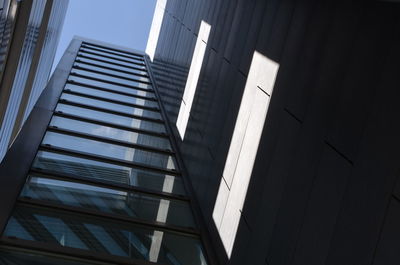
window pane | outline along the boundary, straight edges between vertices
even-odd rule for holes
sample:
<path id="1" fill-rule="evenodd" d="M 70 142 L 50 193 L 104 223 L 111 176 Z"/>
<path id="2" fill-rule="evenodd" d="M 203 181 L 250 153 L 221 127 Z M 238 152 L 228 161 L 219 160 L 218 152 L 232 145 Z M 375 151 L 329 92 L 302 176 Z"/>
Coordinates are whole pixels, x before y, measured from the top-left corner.
<path id="1" fill-rule="evenodd" d="M 150 221 L 155 221 L 185 227 L 195 227 L 190 208 L 187 202 L 163 198 L 163 197 L 148 195 L 136 192 L 127 192 L 119 190 L 106 188 L 74 182 L 57 180 L 46 178 L 31 174 L 30 180 L 24 188 L 20 197 L 27 197 L 54 203 L 100 211 L 112 214 L 123 215 Z"/>
<path id="2" fill-rule="evenodd" d="M 92 45 L 88 43 L 85 43 L 81 46 L 84 48 L 94 49 L 97 50 L 101 50 L 105 52 L 116 54 L 121 54 L 119 55 L 127 56 L 141 60 L 143 60 L 143 56 L 138 54 L 134 54 L 129 52 L 120 51 L 112 49 L 108 49 L 106 48 L 93 45 Z"/>
<path id="3" fill-rule="evenodd" d="M 70 75 L 68 79 L 77 82 L 85 84 L 91 85 L 116 91 L 130 94 L 135 95 L 152 98 L 156 98 L 154 92 L 148 91 L 137 90 L 137 89 L 121 86 L 113 84 L 106 83 L 99 81 L 89 79 Z"/>
<path id="4" fill-rule="evenodd" d="M 107 81 L 114 82 L 120 84 L 147 90 L 151 90 L 152 86 L 149 84 L 139 82 L 111 76 L 104 74 L 100 74 L 88 71 L 77 69 L 72 69 L 72 73 L 75 73 L 86 76 L 96 78 Z M 139 76 L 136 80 L 140 80 Z M 143 77 L 143 79 L 147 79 L 145 78 Z M 145 82 L 147 81 L 142 80 Z"/>
<path id="5" fill-rule="evenodd" d="M 88 106 L 100 107 L 104 109 L 125 113 L 131 115 L 156 119 L 161 119 L 161 114 L 157 111 L 152 111 L 144 109 L 137 107 L 133 107 L 120 104 L 113 103 L 100 100 L 83 97 L 65 93 L 61 94 L 61 99 L 65 99 L 65 100 L 77 103 L 84 104 Z"/>
<path id="6" fill-rule="evenodd" d="M 100 264 L 98 263 L 92 263 L 88 261 L 77 261 L 77 258 L 72 258 L 75 260 L 69 260 L 69 257 L 57 255 L 58 256 L 50 256 L 47 252 L 46 254 L 37 252 L 34 253 L 30 251 L 29 252 L 25 249 L 21 250 L 14 250 L 16 249 L 10 250 L 2 249 L 0 252 L 1 261 L 0 264 L 3 265 L 53 265 L 57 264 L 68 265 L 79 265 Z"/>
<path id="7" fill-rule="evenodd" d="M 108 50 L 108 51 L 101 50 L 99 49 L 95 49 L 91 48 L 81 47 L 80 51 L 83 52 L 94 53 L 100 56 L 103 56 L 112 57 L 113 59 L 122 60 L 134 63 L 140 64 L 144 64 L 144 62 L 142 58 L 139 58 L 125 55 L 121 55 L 112 51 Z"/>
<path id="8" fill-rule="evenodd" d="M 140 259 L 156 262 L 174 265 L 178 264 L 193 265 L 206 265 L 202 249 L 200 240 L 196 238 L 182 235 L 178 235 L 171 232 L 162 231 L 158 231 L 148 227 L 131 224 L 118 223 L 112 220 L 96 218 L 91 216 L 74 214 L 74 215 L 69 214 L 62 211 L 54 210 L 49 211 L 43 208 L 34 208 L 23 206 L 19 206 L 14 210 L 11 220 L 15 219 L 21 221 L 21 225 L 30 233 L 34 241 L 38 241 L 76 248 L 85 249 L 95 252 Z M 20 232 L 19 227 L 15 227 L 12 223 L 9 223 L 4 231 L 5 236 L 14 236 L 18 238 L 27 239 Z"/>
<path id="9" fill-rule="evenodd" d="M 181 178 L 170 175 L 152 171 L 118 165 L 117 164 L 102 162 L 94 160 L 67 155 L 44 151 L 39 151 L 33 164 L 33 168 L 46 170 L 46 171 L 55 173 L 71 175 L 76 177 L 110 182 L 118 184 L 124 184 L 156 191 L 183 195 L 185 194 Z"/>
<path id="10" fill-rule="evenodd" d="M 71 84 L 66 84 L 65 89 L 85 94 L 90 96 L 96 96 L 108 99 L 121 101 L 122 102 L 144 106 L 154 108 L 158 108 L 158 104 L 157 101 L 149 100 L 147 100 L 140 98 L 128 96 L 114 93 L 100 90 L 83 86 Z"/>
<path id="11" fill-rule="evenodd" d="M 76 62 L 90 63 L 93 64 L 106 67 L 112 68 L 114 69 L 126 71 L 142 75 L 147 75 L 149 74 L 145 71 L 131 68 L 127 67 L 124 67 L 113 64 L 102 62 L 103 61 L 94 60 L 78 56 L 76 60 Z"/>
<path id="12" fill-rule="evenodd" d="M 146 67 L 145 66 L 141 64 L 129 63 L 119 60 L 116 59 L 106 58 L 105 57 L 91 54 L 82 52 L 79 52 L 78 55 L 88 57 L 86 58 L 97 60 L 104 60 L 113 63 L 115 63 L 123 65 L 129 67 L 137 68 L 145 71 L 146 69 Z"/>
<path id="13" fill-rule="evenodd" d="M 89 134 L 102 137 L 108 138 L 113 140 L 117 140 L 124 141 L 128 143 L 139 144 L 146 146 L 162 149 L 171 149 L 171 147 L 168 138 L 160 137 L 144 134 L 140 134 L 136 132 L 128 131 L 115 128 L 92 123 L 61 117 L 53 116 L 50 125 L 65 129 Z"/>
<path id="14" fill-rule="evenodd" d="M 124 126 L 131 128 L 146 130 L 161 133 L 165 133 L 166 131 L 164 125 L 161 123 L 157 123 L 138 119 L 109 113 L 104 112 L 85 108 L 81 107 L 73 106 L 59 103 L 56 108 L 56 111 L 61 111 L 68 114 L 75 115 L 86 118 L 98 120 L 106 122 L 113 124 Z"/>
<path id="15" fill-rule="evenodd" d="M 176 169 L 174 157 L 170 155 L 146 151 L 128 147 L 103 142 L 94 140 L 86 139 L 69 135 L 51 132 L 47 132 L 43 140 L 43 144 L 50 144 L 50 145 L 75 151 L 87 153 L 107 157 L 111 159 L 120 159 L 129 162 L 133 162 L 156 167 L 168 169 Z"/>
<path id="16" fill-rule="evenodd" d="M 74 66 L 79 67 L 81 67 L 92 70 L 97 71 L 103 72 L 105 74 L 110 74 L 128 78 L 137 80 L 145 82 L 150 82 L 150 79 L 146 77 L 139 76 L 131 73 L 127 73 L 115 70 L 105 68 L 97 66 L 81 63 L 75 63 Z"/>

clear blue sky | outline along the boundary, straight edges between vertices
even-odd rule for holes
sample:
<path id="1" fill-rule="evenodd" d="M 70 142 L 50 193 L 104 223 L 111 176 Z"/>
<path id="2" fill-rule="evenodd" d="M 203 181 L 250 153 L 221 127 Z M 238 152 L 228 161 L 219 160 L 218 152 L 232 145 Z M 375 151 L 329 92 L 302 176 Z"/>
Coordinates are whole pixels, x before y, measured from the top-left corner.
<path id="1" fill-rule="evenodd" d="M 70 0 L 63 29 L 61 34 L 59 46 L 58 46 L 53 67 L 57 64 L 74 35 L 76 35 L 127 47 L 139 50 L 145 50 L 146 45 L 155 7 L 156 0 Z"/>

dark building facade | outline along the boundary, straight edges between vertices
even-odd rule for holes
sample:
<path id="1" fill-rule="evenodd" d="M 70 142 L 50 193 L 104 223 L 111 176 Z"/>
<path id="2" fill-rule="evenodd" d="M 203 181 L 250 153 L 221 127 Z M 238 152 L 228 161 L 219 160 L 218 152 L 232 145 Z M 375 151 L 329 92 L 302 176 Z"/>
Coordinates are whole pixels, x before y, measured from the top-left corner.
<path id="1" fill-rule="evenodd" d="M 2 235 L 0 239 L 0 264 L 139 264 L 203 265 L 210 264 L 207 252 L 211 252 L 205 231 L 188 190 L 188 183 L 181 172 L 180 158 L 170 137 L 171 133 L 162 108 L 146 55 L 140 52 L 76 37 L 71 43 L 19 134 L 0 165 L 0 192 L 1 210 L 0 227 Z"/>
<path id="2" fill-rule="evenodd" d="M 398 69 L 400 4 L 396 1 L 230 0 L 159 0 L 157 4 L 155 16 L 146 52 L 150 55 L 162 102 L 172 123 L 181 155 L 215 248 L 220 264 L 279 265 L 400 264 L 400 197 L 398 182 L 400 160 L 399 115 L 400 77 Z"/>
<path id="3" fill-rule="evenodd" d="M 48 81 L 55 54 L 68 5 L 68 0 L 26 0 L 22 1 L 14 0 L 5 0 L 0 2 L 0 100 L 0 162 L 1 160 L 29 114 L 32 108 Z"/>

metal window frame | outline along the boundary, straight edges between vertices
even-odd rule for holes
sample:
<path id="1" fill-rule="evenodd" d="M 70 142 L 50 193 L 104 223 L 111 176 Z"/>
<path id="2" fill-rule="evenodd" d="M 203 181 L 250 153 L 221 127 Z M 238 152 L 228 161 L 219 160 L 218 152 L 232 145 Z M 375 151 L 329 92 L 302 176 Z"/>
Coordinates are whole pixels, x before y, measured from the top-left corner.
<path id="1" fill-rule="evenodd" d="M 103 44 L 99 41 L 89 40 L 85 38 L 81 38 L 82 40 L 82 44 L 85 45 L 93 46 L 98 47 L 100 48 L 114 51 L 128 54 L 141 57 L 142 58 L 144 58 L 145 54 L 143 51 L 140 51 L 126 48 L 126 47 L 121 48 L 120 46 L 112 45 L 108 43 L 103 43 L 107 46 L 101 45 Z"/>
<path id="2" fill-rule="evenodd" d="M 140 77 L 148 79 L 150 81 L 145 81 L 138 79 L 130 78 L 122 76 L 116 74 L 106 73 L 101 71 L 95 70 L 78 65 L 75 63 L 73 67 L 73 69 L 77 69 L 95 73 L 109 76 L 125 80 L 130 81 L 142 83 L 151 85 L 150 79 L 147 77 L 140 76 Z M 80 63 L 83 64 L 85 63 Z"/>
<path id="3" fill-rule="evenodd" d="M 17 206 L 22 205 L 30 207 L 37 207 L 43 209 L 53 209 L 59 211 L 65 212 L 65 214 L 74 213 L 80 216 L 84 215 L 93 217 L 97 219 L 101 219 L 106 221 L 111 220 L 117 224 L 121 223 L 127 225 L 133 224 L 145 227 L 148 229 L 160 230 L 166 232 L 172 233 L 178 235 L 182 235 L 188 237 L 193 237 L 200 240 L 199 233 L 196 229 L 192 228 L 181 227 L 176 225 L 172 225 L 164 223 L 131 217 L 119 214 L 112 214 L 86 208 L 70 206 L 63 204 L 58 204 L 42 200 L 25 197 L 19 197 L 17 201 Z"/>
<path id="4" fill-rule="evenodd" d="M 172 156 L 173 156 L 175 160 L 175 152 L 170 149 L 162 149 L 145 145 L 114 139 L 109 138 L 107 137 L 99 136 L 83 132 L 75 131 L 70 129 L 60 128 L 56 126 L 49 125 L 46 132 L 52 132 L 60 134 L 68 135 L 72 136 L 96 141 L 125 147 L 132 148 L 149 152 Z"/>
<path id="5" fill-rule="evenodd" d="M 94 185 L 105 188 L 116 189 L 128 192 L 133 192 L 145 194 L 155 196 L 162 197 L 168 199 L 187 202 L 190 202 L 190 198 L 184 195 L 173 193 L 169 193 L 153 189 L 149 189 L 141 187 L 120 183 L 104 180 L 99 179 L 95 179 L 87 177 L 79 176 L 72 174 L 57 172 L 32 167 L 28 174 L 29 175 L 33 174 L 43 176 L 43 177 L 57 180 L 72 181 L 83 184 Z M 179 175 L 174 177 L 181 179 Z"/>
<path id="6" fill-rule="evenodd" d="M 117 124 L 114 124 L 100 120 L 88 118 L 76 115 L 66 113 L 57 111 L 52 115 L 54 116 L 67 118 L 85 122 L 87 122 L 117 129 L 134 132 L 147 135 L 166 139 L 170 142 L 169 137 L 170 136 L 166 133 L 160 133 L 142 129 L 129 127 Z"/>
<path id="7" fill-rule="evenodd" d="M 100 62 L 112 65 L 129 69 L 133 69 L 135 70 L 147 72 L 147 69 L 137 67 L 133 66 L 129 66 L 127 65 L 121 64 L 114 62 L 112 62 L 100 59 L 87 56 L 83 53 L 81 53 L 77 55 L 77 58 L 82 58 L 89 59 L 91 60 Z"/>
<path id="8" fill-rule="evenodd" d="M 128 103 L 124 101 L 117 100 L 103 97 L 99 96 L 92 95 L 80 92 L 77 92 L 72 90 L 68 88 L 64 88 L 63 93 L 65 93 L 79 96 L 81 97 L 94 99 L 112 103 L 116 104 L 123 105 L 131 107 L 143 109 L 151 111 L 158 112 L 160 111 L 158 107 L 154 107 L 146 106 L 141 105 L 132 103 Z"/>
<path id="9" fill-rule="evenodd" d="M 75 63 L 89 65 L 96 67 L 97 67 L 110 70 L 127 74 L 130 74 L 143 77 L 149 78 L 149 75 L 147 74 L 148 73 L 144 74 L 123 70 L 116 68 L 111 67 L 97 64 L 95 63 L 83 61 L 80 61 L 83 59 L 78 57 L 75 62 Z M 137 71 L 145 72 L 148 72 L 143 70 L 138 70 Z"/>
<path id="10" fill-rule="evenodd" d="M 139 61 L 144 63 L 144 61 L 143 57 L 137 57 L 120 54 L 112 51 L 94 47 L 86 44 L 82 44 L 80 48 L 82 50 L 88 50 L 95 53 L 106 54 L 104 55 L 114 57 L 116 58 L 120 58 L 123 60 L 130 60 Z"/>
<path id="11" fill-rule="evenodd" d="M 133 118 L 140 120 L 148 121 L 165 125 L 163 120 L 161 119 L 156 119 L 148 117 L 136 115 L 134 114 L 130 114 L 109 109 L 107 109 L 100 107 L 92 106 L 81 103 L 79 103 L 64 99 L 60 99 L 59 102 L 60 103 L 69 105 L 74 106 L 82 107 L 83 108 L 90 109 L 107 113 L 115 114 L 116 115 L 128 117 Z"/>
<path id="12" fill-rule="evenodd" d="M 155 265 L 155 263 L 139 259 L 129 258 L 118 256 L 97 252 L 64 246 L 36 241 L 25 240 L 12 237 L 8 237 L 2 236 L 0 239 L 0 243 L 1 247 L 6 246 L 11 247 L 15 247 L 23 250 L 28 249 L 41 252 L 42 255 L 50 254 L 66 256 L 86 260 L 89 265 L 93 259 L 95 262 L 103 262 L 111 264 L 132 265 Z"/>
<path id="13" fill-rule="evenodd" d="M 137 90 L 141 90 L 145 92 L 150 92 L 154 93 L 154 90 L 152 89 L 147 89 L 129 85 L 123 84 L 116 82 L 106 80 L 94 77 L 88 76 L 74 72 L 72 72 L 71 71 L 70 76 L 75 76 L 87 79 L 89 79 L 107 84 L 110 84 L 124 87 L 129 88 L 135 89 Z"/>
<path id="14" fill-rule="evenodd" d="M 99 45 L 95 45 L 84 41 L 81 46 L 90 47 L 88 48 L 97 49 L 102 51 L 106 51 L 110 53 L 120 54 L 121 56 L 134 57 L 140 59 L 144 61 L 143 54 L 137 54 L 125 51 L 118 50 L 107 47 L 104 47 Z"/>
<path id="15" fill-rule="evenodd" d="M 131 64 L 139 66 L 141 66 L 145 67 L 145 66 L 144 62 L 140 63 L 139 60 L 133 61 L 126 60 L 119 58 L 102 54 L 100 53 L 93 52 L 87 49 L 81 48 L 80 48 L 79 52 L 81 53 L 88 54 L 96 56 L 103 58 L 105 58 L 122 62 L 123 63 Z M 143 69 L 145 69 L 144 67 Z"/>
<path id="16" fill-rule="evenodd" d="M 120 91 L 118 91 L 110 89 L 97 86 L 84 83 L 72 80 L 67 80 L 66 84 L 78 85 L 79 86 L 86 87 L 99 90 L 116 94 L 120 94 L 122 95 L 131 97 L 138 98 L 150 101 L 154 101 L 158 103 L 157 99 L 154 97 L 149 97 L 138 95 L 128 93 Z M 146 91 L 148 93 L 153 93 L 154 95 L 154 92 Z"/>
<path id="17" fill-rule="evenodd" d="M 40 144 L 40 150 L 57 152 L 63 154 L 71 154 L 71 155 L 98 161 L 101 162 L 108 162 L 114 164 L 141 169 L 152 171 L 175 176 L 182 174 L 177 170 L 162 168 L 139 163 L 131 162 L 122 159 L 110 158 L 105 156 L 99 155 L 95 155 L 91 153 L 77 151 L 69 149 L 54 146 L 50 145 Z"/>

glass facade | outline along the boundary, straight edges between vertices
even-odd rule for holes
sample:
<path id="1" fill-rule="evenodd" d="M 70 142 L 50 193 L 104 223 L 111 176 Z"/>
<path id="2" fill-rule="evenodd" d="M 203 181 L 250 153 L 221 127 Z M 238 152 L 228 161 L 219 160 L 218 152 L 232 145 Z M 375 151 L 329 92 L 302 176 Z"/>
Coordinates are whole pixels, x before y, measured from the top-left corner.
<path id="1" fill-rule="evenodd" d="M 145 62 L 143 55 L 83 42 L 77 56 L 34 160 L 21 193 L 3 234 L 3 238 L 17 238 L 19 242 L 24 242 L 24 247 L 39 244 L 49 248 L 55 247 L 68 249 L 72 256 L 80 251 L 90 256 L 100 254 L 111 258 L 116 257 L 137 260 L 147 263 L 178 265 L 207 265 L 200 234 L 193 215 L 190 200 L 187 196 L 175 154 Z M 28 253 L 18 257 L 24 265 L 43 257 L 45 264 L 58 259 L 49 253 Z M 0 256 L 16 260 L 17 250 L 0 250 Z M 84 261 L 72 260 L 64 264 L 89 264 Z"/>

